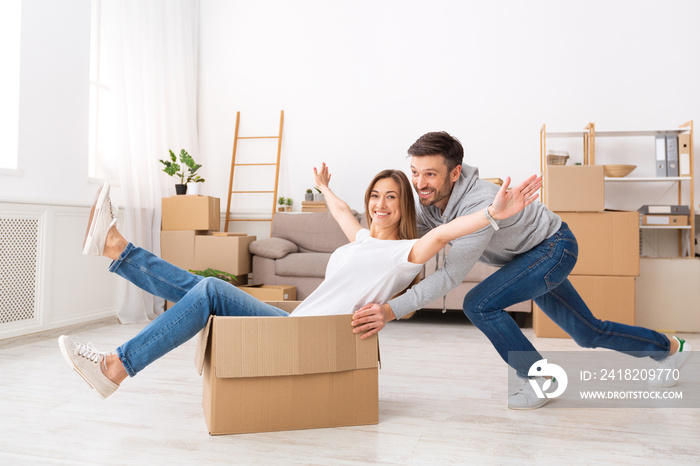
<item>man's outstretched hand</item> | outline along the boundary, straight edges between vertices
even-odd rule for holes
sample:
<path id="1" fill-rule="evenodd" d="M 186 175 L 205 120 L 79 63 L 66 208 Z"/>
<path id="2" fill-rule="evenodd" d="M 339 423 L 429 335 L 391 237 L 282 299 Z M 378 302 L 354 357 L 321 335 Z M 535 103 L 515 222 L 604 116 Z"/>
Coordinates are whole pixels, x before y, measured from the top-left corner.
<path id="1" fill-rule="evenodd" d="M 366 339 L 378 333 L 385 325 L 388 322 L 396 319 L 392 309 L 388 304 L 381 305 L 370 303 L 357 310 L 353 316 L 352 324 L 353 328 L 353 333 L 362 333 L 360 339 Z"/>
<path id="2" fill-rule="evenodd" d="M 496 219 L 502 219 L 507 218 L 522 210 L 528 205 L 538 198 L 537 190 L 541 189 L 541 177 L 533 175 L 519 185 L 509 190 L 510 178 L 509 176 L 503 184 L 489 209 L 490 215 Z"/>

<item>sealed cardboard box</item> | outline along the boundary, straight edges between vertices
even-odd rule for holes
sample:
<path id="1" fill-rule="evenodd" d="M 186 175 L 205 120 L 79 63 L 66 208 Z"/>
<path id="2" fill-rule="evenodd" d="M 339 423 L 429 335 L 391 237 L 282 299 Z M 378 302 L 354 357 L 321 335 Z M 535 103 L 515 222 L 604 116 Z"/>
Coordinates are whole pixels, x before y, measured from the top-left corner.
<path id="1" fill-rule="evenodd" d="M 249 284 L 251 285 L 238 286 L 239 288 L 257 299 L 261 301 L 292 301 L 296 300 L 296 286 L 280 285 Z"/>
<path id="2" fill-rule="evenodd" d="M 579 245 L 578 262 L 571 273 L 575 275 L 630 276 L 639 276 L 639 216 L 638 212 L 618 211 L 606 211 L 594 213 L 581 213 L 559 212 L 560 217 L 566 222 L 576 237 Z"/>
<path id="3" fill-rule="evenodd" d="M 630 325 L 635 325 L 635 277 L 597 276 L 570 276 L 569 279 L 595 317 L 602 320 L 607 320 Z M 571 338 L 565 332 L 548 317 L 542 311 L 535 303 L 533 309 L 533 329 L 536 336 L 550 338 Z"/>
<path id="4" fill-rule="evenodd" d="M 212 235 L 200 235 L 195 238 L 195 269 L 200 270 L 211 268 L 233 274 L 237 276 L 247 274 L 252 271 L 252 259 L 248 250 L 249 244 L 256 240 L 256 236 L 243 236 L 237 234 L 228 236 Z"/>
<path id="5" fill-rule="evenodd" d="M 197 369 L 203 376 L 203 405 L 205 420 L 210 434 L 215 435 L 373 424 L 378 424 L 378 346 L 376 337 L 363 340 L 351 332 L 351 315 L 303 317 L 211 317 L 198 338 L 196 360 Z"/>
<path id="6" fill-rule="evenodd" d="M 604 210 L 604 177 L 602 165 L 563 166 L 549 165 L 545 171 L 543 183 L 545 204 L 551 210 L 557 212 L 561 211 L 572 212 L 598 212 Z"/>
<path id="7" fill-rule="evenodd" d="M 666 333 L 679 332 L 689 332 L 696 333 L 700 332 L 700 314 L 697 310 L 697 303 L 700 303 L 700 259 L 694 258 L 641 258 L 640 275 L 637 282 L 636 293 L 637 308 L 636 313 L 636 324 L 642 326 Z"/>
<path id="8" fill-rule="evenodd" d="M 218 231 L 220 228 L 220 203 L 219 198 L 207 196 L 174 196 L 162 199 L 162 214 L 161 229 L 165 231 L 178 230 L 201 230 Z"/>
<path id="9" fill-rule="evenodd" d="M 207 233 L 206 232 L 191 230 L 184 230 L 180 231 L 161 231 L 161 257 L 168 262 L 185 270 L 189 270 L 194 268 L 195 247 L 195 236 Z"/>
<path id="10" fill-rule="evenodd" d="M 686 215 L 642 215 L 642 225 L 665 226 L 687 226 L 689 223 L 689 217 Z"/>

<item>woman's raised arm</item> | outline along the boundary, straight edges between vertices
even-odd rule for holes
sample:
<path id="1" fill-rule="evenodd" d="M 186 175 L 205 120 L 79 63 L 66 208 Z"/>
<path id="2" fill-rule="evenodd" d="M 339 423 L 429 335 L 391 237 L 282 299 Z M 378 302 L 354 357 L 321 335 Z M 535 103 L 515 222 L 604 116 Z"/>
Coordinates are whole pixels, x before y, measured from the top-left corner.
<path id="1" fill-rule="evenodd" d="M 339 225 L 350 242 L 354 242 L 356 238 L 357 233 L 362 227 L 358 220 L 354 216 L 349 206 L 335 195 L 329 187 L 331 175 L 325 163 L 323 163 L 319 172 L 314 166 L 315 187 L 319 189 L 324 196 L 328 207 L 332 215 Z"/>
<path id="2" fill-rule="evenodd" d="M 409 255 L 409 261 L 413 263 L 425 263 L 451 241 L 474 232 L 486 226 L 490 223 L 483 210 L 465 216 L 459 217 L 445 224 L 431 230 L 415 243 Z M 493 203 L 487 208 L 490 215 L 493 219 L 505 219 L 521 211 L 538 197 L 537 191 L 541 186 L 541 178 L 533 175 L 518 186 L 509 191 L 510 178 L 506 179 L 496 196 Z"/>

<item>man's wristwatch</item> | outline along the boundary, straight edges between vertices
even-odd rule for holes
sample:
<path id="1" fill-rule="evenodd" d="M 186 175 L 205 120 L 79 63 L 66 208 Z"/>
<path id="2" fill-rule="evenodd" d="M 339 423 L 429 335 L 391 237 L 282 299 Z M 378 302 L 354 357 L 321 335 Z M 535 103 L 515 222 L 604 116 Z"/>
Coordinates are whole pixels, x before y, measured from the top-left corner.
<path id="1" fill-rule="evenodd" d="M 490 214 L 488 210 L 488 208 L 493 204 L 491 204 L 484 209 L 484 214 L 486 218 L 489 222 L 493 228 L 495 230 L 499 230 L 500 227 L 498 225 L 496 221 Z"/>

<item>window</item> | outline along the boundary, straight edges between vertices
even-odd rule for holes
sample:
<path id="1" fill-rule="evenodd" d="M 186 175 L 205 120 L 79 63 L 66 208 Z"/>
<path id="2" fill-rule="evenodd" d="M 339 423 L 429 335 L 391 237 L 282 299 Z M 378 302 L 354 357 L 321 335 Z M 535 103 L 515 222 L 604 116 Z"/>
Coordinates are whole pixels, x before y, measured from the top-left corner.
<path id="1" fill-rule="evenodd" d="M 4 0 L 0 5 L 0 63 L 4 63 L 0 83 L 0 103 L 0 141 L 2 141 L 2 150 L 0 150 L 0 170 L 16 171 L 18 166 L 19 95 L 20 77 L 20 39 L 21 17 L 21 0 Z"/>
<path id="2" fill-rule="evenodd" d="M 103 59 L 105 55 L 104 20 L 102 13 L 102 0 L 92 0 L 91 17 L 90 85 L 89 104 L 89 157 L 88 176 L 93 179 L 108 180 L 113 184 L 117 184 L 118 177 L 118 168 L 115 157 L 109 151 L 114 145 L 110 143 L 111 134 L 108 129 L 113 127 L 109 119 L 111 114 L 109 107 L 110 103 L 109 96 L 110 88 L 108 83 Z"/>

